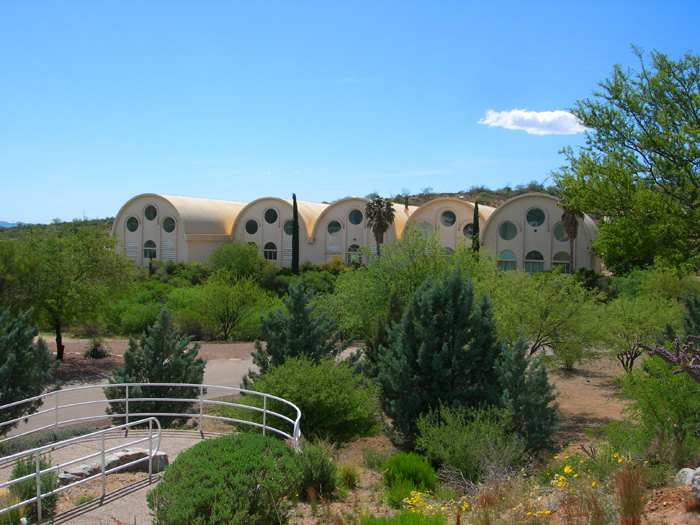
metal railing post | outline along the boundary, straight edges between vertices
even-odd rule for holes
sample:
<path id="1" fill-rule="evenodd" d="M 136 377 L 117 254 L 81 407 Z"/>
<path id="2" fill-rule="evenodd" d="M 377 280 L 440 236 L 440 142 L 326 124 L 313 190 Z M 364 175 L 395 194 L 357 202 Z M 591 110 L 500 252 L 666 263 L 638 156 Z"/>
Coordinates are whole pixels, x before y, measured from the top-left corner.
<path id="1" fill-rule="evenodd" d="M 103 433 L 101 436 L 101 459 L 102 469 L 101 473 L 102 493 L 102 498 L 104 498 L 106 491 L 106 469 L 105 446 L 105 437 L 104 439 L 105 434 Z"/>
<path id="2" fill-rule="evenodd" d="M 41 496 L 41 486 L 40 481 L 41 477 L 40 470 L 41 472 L 40 459 L 40 454 L 38 450 L 35 454 L 35 479 L 36 485 L 37 507 L 37 512 L 38 522 L 41 523 L 42 519 Z"/>
<path id="3" fill-rule="evenodd" d="M 263 412 L 263 430 L 262 428 L 263 437 L 266 433 L 266 425 L 267 405 L 267 396 L 263 396 L 264 401 Z"/>
<path id="4" fill-rule="evenodd" d="M 54 431 L 54 440 L 57 441 L 58 439 L 58 414 L 59 404 L 58 395 L 58 391 L 55 391 L 54 395 L 55 403 L 55 407 L 54 414 L 55 412 Z"/>
<path id="5" fill-rule="evenodd" d="M 200 386 L 200 392 L 199 401 L 200 405 L 199 418 L 199 428 L 200 434 L 203 438 L 203 388 L 204 387 Z"/>
<path id="6" fill-rule="evenodd" d="M 152 482 L 152 461 L 153 457 L 152 446 L 152 438 L 153 440 L 152 432 L 152 428 L 153 420 L 149 418 L 149 459 L 148 464 L 149 484 L 153 483 Z"/>
<path id="7" fill-rule="evenodd" d="M 126 393 L 125 397 L 126 401 L 126 423 L 128 426 L 129 422 L 129 387 L 128 385 L 124 388 L 126 388 Z M 128 430 L 129 426 L 125 427 L 125 437 L 128 437 Z"/>

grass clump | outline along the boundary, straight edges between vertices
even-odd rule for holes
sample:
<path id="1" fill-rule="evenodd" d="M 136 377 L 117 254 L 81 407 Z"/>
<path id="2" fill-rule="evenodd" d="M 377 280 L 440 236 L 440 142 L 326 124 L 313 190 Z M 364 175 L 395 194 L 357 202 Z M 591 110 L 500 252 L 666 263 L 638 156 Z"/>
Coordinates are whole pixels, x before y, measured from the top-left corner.
<path id="1" fill-rule="evenodd" d="M 301 447 L 301 453 L 297 456 L 301 474 L 298 493 L 304 495 L 310 496 L 312 494 L 323 499 L 329 498 L 334 492 L 338 484 L 338 469 L 332 460 L 330 448 L 328 444 L 323 442 L 314 443 L 304 442 Z"/>
<path id="2" fill-rule="evenodd" d="M 17 501 L 24 501 L 36 497 L 36 483 L 34 478 L 30 478 L 13 485 L 9 489 L 9 495 L 17 498 Z M 23 458 L 17 459 L 10 475 L 10 480 L 14 480 L 35 473 L 36 469 L 36 462 L 34 454 Z M 41 475 L 40 484 L 41 493 L 46 494 L 58 488 L 58 476 L 56 472 L 51 472 Z M 53 494 L 41 498 L 42 514 L 43 517 L 50 516 L 54 511 L 58 502 L 58 494 Z M 37 507 L 35 502 L 24 507 L 24 515 L 31 520 L 36 520 L 37 516 Z M 51 457 L 41 456 L 39 460 L 39 466 L 42 471 L 51 467 Z"/>

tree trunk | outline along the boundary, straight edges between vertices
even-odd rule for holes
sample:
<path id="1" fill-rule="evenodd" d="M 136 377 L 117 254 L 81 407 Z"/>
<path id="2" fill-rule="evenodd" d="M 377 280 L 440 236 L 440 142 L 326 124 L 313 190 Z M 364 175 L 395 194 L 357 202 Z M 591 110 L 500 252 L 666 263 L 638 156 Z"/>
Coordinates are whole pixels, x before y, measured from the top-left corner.
<path id="1" fill-rule="evenodd" d="M 63 361 L 64 357 L 64 351 L 65 347 L 62 342 L 61 324 L 60 320 L 56 320 L 54 325 L 56 337 L 55 338 L 57 350 L 57 360 Z"/>
<path id="2" fill-rule="evenodd" d="M 575 271 L 575 260 L 574 262 L 575 251 L 574 247 L 575 237 L 571 236 L 569 237 L 570 249 L 570 271 L 569 273 L 573 274 Z"/>

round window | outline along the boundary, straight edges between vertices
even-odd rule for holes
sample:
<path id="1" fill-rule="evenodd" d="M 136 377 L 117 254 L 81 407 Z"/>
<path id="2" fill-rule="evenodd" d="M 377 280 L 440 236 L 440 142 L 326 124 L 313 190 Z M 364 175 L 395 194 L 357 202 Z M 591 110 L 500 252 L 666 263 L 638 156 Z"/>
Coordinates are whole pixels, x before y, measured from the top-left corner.
<path id="1" fill-rule="evenodd" d="M 454 225 L 456 221 L 456 217 L 454 213 L 451 211 L 446 211 L 441 214 L 440 219 L 442 225 L 448 227 L 450 227 Z"/>
<path id="2" fill-rule="evenodd" d="M 276 210 L 272 209 L 267 209 L 269 210 L 266 210 L 264 215 L 265 221 L 269 224 L 273 224 L 277 221 L 278 215 Z"/>
<path id="3" fill-rule="evenodd" d="M 554 228 L 553 232 L 555 239 L 561 242 L 565 242 L 569 240 L 569 238 L 566 232 L 563 222 L 559 222 Z"/>
<path id="4" fill-rule="evenodd" d="M 516 225 L 509 221 L 505 221 L 500 225 L 499 230 L 499 234 L 502 239 L 507 240 L 512 240 L 517 234 L 517 230 Z"/>
<path id="5" fill-rule="evenodd" d="M 328 233 L 332 236 L 334 236 L 338 235 L 341 229 L 341 225 L 338 221 L 333 221 L 329 222 L 327 228 Z"/>
<path id="6" fill-rule="evenodd" d="M 150 205 L 146 207 L 145 212 L 145 217 L 150 221 L 154 220 L 156 218 L 157 214 L 157 210 L 154 205 Z"/>
<path id="7" fill-rule="evenodd" d="M 163 220 L 163 230 L 168 233 L 174 232 L 176 224 L 175 221 L 172 217 L 168 217 Z"/>
<path id="8" fill-rule="evenodd" d="M 128 231 L 133 232 L 137 231 L 139 224 L 138 220 L 134 217 L 129 217 L 126 222 L 126 226 L 128 230 Z"/>
<path id="9" fill-rule="evenodd" d="M 425 221 L 418 224 L 417 227 L 420 231 L 423 238 L 428 238 L 432 236 L 434 232 L 433 226 L 428 222 Z"/>
<path id="10" fill-rule="evenodd" d="M 539 208 L 533 208 L 528 211 L 526 218 L 528 224 L 534 227 L 537 227 L 543 224 L 545 220 L 545 215 L 543 211 Z"/>
<path id="11" fill-rule="evenodd" d="M 284 223 L 283 227 L 284 233 L 288 235 L 293 235 L 293 222 L 292 220 L 288 220 Z"/>
<path id="12" fill-rule="evenodd" d="M 254 234 L 258 231 L 258 223 L 253 219 L 249 219 L 245 224 L 245 231 L 249 234 L 253 235 Z"/>
<path id="13" fill-rule="evenodd" d="M 348 218 L 350 223 L 354 225 L 358 225 L 362 222 L 363 218 L 363 213 L 359 210 L 355 209 L 350 211 Z"/>
<path id="14" fill-rule="evenodd" d="M 472 239 L 473 237 L 473 223 L 468 223 L 470 224 L 465 225 L 463 229 L 463 235 L 468 239 Z"/>

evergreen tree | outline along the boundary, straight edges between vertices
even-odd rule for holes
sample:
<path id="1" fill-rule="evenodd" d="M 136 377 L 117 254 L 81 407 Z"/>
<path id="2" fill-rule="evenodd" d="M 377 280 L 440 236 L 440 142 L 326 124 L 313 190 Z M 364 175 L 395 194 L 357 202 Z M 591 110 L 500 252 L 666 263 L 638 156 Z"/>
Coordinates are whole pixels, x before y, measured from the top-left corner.
<path id="1" fill-rule="evenodd" d="M 553 385 L 549 383 L 545 366 L 540 358 L 533 359 L 528 356 L 528 344 L 522 333 L 514 345 L 503 344 L 502 356 L 496 367 L 502 392 L 500 402 L 502 407 L 512 411 L 515 431 L 524 439 L 526 449 L 532 451 L 551 449 L 554 444 L 553 435 L 560 427 L 561 416 L 558 412 L 558 403 L 553 403 L 556 397 Z"/>
<path id="2" fill-rule="evenodd" d="M 292 231 L 292 260 L 291 265 L 292 273 L 296 275 L 299 273 L 299 222 L 296 196 L 293 192 L 293 208 Z"/>
<path id="3" fill-rule="evenodd" d="M 290 357 L 304 356 L 317 364 L 324 358 L 336 357 L 348 344 L 339 344 L 340 335 L 335 329 L 333 320 L 325 315 L 314 315 L 315 306 L 312 302 L 313 291 L 306 292 L 300 279 L 297 283 L 289 285 L 289 297 L 282 298 L 287 312 L 279 309 L 261 320 L 260 329 L 261 338 L 265 341 L 265 345 L 259 340 L 254 341 L 256 352 L 252 353 L 253 363 L 259 367 L 259 374 L 250 370 L 243 382 L 244 387 L 250 385 L 249 381 L 266 372 L 268 368 L 283 364 Z"/>
<path id="4" fill-rule="evenodd" d="M 445 272 L 442 280 L 434 281 L 430 276 L 414 294 L 399 323 L 389 331 L 390 347 L 380 349 L 377 379 L 382 389 L 381 401 L 384 411 L 393 420 L 394 440 L 407 448 L 412 448 L 415 443 L 418 416 L 443 406 L 450 408 L 479 406 L 498 402 L 498 378 L 495 366 L 501 350 L 497 342 L 490 303 L 485 295 L 475 301 L 472 284 L 464 281 L 459 270 L 452 273 Z"/>
<path id="5" fill-rule="evenodd" d="M 43 339 L 34 340 L 38 333 L 38 326 L 31 323 L 32 310 L 20 314 L 10 321 L 8 309 L 0 317 L 0 406 L 41 395 L 45 389 L 45 385 L 57 363 L 47 348 Z M 42 402 L 38 400 L 33 402 L 5 408 L 0 412 L 0 424 L 36 412 Z M 3 436 L 19 423 L 0 427 L 0 436 Z"/>
<path id="6" fill-rule="evenodd" d="M 686 308 L 682 318 L 682 325 L 684 333 L 686 337 L 690 335 L 696 336 L 700 336 L 700 295 L 692 294 L 682 298 Z"/>
<path id="7" fill-rule="evenodd" d="M 128 349 L 124 352 L 124 366 L 117 368 L 109 379 L 110 384 L 121 383 L 175 383 L 202 384 L 206 361 L 198 357 L 199 344 L 195 344 L 188 348 L 192 336 L 180 335 L 179 331 L 173 328 L 171 312 L 163 308 L 154 324 L 143 333 L 138 343 L 130 336 Z M 165 386 L 157 387 L 131 387 L 129 394 L 129 398 L 199 398 L 199 387 L 181 388 Z M 179 401 L 143 401 L 129 403 L 129 413 L 185 413 L 190 405 Z M 107 414 L 124 414 L 126 408 L 124 402 L 111 402 Z M 124 398 L 124 389 L 104 388 L 106 399 Z M 161 426 L 167 427 L 173 424 L 178 418 L 160 417 Z"/>
<path id="8" fill-rule="evenodd" d="M 379 315 L 373 328 L 371 333 L 365 337 L 365 345 L 362 352 L 363 359 L 359 361 L 359 369 L 367 378 L 376 378 L 378 373 L 378 362 L 381 349 L 389 346 L 389 329 L 393 325 L 401 320 L 405 302 L 396 288 L 394 288 L 389 298 L 389 302 L 387 310 Z"/>
<path id="9" fill-rule="evenodd" d="M 472 243 L 471 247 L 474 254 L 478 254 L 480 250 L 480 234 L 479 211 L 479 206 L 478 202 L 474 202 L 473 223 L 473 230 Z"/>

